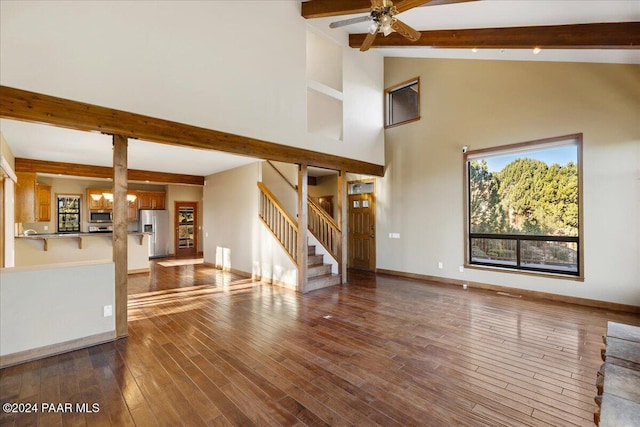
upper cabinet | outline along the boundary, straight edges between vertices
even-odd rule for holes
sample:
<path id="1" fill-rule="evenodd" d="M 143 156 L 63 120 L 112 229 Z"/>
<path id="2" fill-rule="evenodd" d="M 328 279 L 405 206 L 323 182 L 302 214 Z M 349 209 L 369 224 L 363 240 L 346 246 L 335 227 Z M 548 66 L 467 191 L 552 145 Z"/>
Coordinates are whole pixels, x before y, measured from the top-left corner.
<path id="1" fill-rule="evenodd" d="M 166 208 L 166 194 L 162 191 L 152 191 L 134 190 L 128 192 L 128 221 L 138 221 L 138 210 L 143 209 L 161 210 Z M 112 197 L 107 197 L 112 194 L 112 189 L 107 189 L 87 188 L 87 200 L 88 210 L 113 210 L 113 201 Z"/>
<path id="2" fill-rule="evenodd" d="M 36 221 L 41 222 L 47 222 L 51 221 L 51 186 L 42 184 L 36 184 Z"/>
<path id="3" fill-rule="evenodd" d="M 166 199 L 165 192 L 157 191 L 136 191 L 135 193 L 137 196 L 138 209 L 142 209 L 161 210 L 165 209 L 166 203 Z"/>
<path id="4" fill-rule="evenodd" d="M 15 188 L 15 222 L 22 223 L 32 223 L 36 221 L 35 208 L 36 173 L 30 173 L 16 172 L 17 182 Z"/>
<path id="5" fill-rule="evenodd" d="M 113 202 L 106 197 L 104 193 L 109 194 L 113 191 L 110 189 L 105 189 L 87 188 L 87 196 L 88 210 L 111 210 L 113 207 Z"/>
<path id="6" fill-rule="evenodd" d="M 51 186 L 36 183 L 36 173 L 21 172 L 17 172 L 16 175 L 18 179 L 15 189 L 15 222 L 22 223 L 32 223 L 40 221 L 47 222 L 51 220 Z"/>

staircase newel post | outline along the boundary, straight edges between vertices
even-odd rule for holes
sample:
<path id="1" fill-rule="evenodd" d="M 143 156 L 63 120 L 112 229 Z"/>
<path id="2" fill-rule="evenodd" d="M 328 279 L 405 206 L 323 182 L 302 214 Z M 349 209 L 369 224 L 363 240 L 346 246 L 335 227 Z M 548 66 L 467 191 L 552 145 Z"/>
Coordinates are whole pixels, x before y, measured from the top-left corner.
<path id="1" fill-rule="evenodd" d="M 340 228 L 340 232 L 338 244 L 338 272 L 341 276 L 341 284 L 344 284 L 348 282 L 347 277 L 348 255 L 347 247 L 348 229 L 348 225 L 346 212 L 347 204 L 347 189 L 346 170 L 341 170 L 338 175 L 337 182 L 337 195 L 336 218 L 337 223 Z"/>
<path id="2" fill-rule="evenodd" d="M 297 261 L 298 267 L 298 292 L 307 293 L 307 285 L 308 281 L 307 274 L 307 270 L 308 258 L 307 254 L 308 212 L 308 169 L 306 164 L 300 164 L 298 174 L 297 199 L 298 217 Z"/>

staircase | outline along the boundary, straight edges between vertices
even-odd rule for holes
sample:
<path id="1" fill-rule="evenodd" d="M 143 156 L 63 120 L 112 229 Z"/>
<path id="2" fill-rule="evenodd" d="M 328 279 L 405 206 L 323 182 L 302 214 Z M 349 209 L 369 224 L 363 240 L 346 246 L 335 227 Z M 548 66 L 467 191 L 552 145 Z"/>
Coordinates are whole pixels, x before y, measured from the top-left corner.
<path id="1" fill-rule="evenodd" d="M 307 245 L 307 252 L 308 262 L 307 271 L 308 285 L 307 290 L 311 291 L 334 285 L 340 284 L 342 278 L 337 274 L 332 274 L 331 269 L 331 264 L 324 264 L 324 255 L 320 254 L 316 254 L 316 247 L 313 245 Z"/>
<path id="2" fill-rule="evenodd" d="M 300 272 L 300 263 L 298 259 L 298 228 L 297 219 L 287 212 L 279 201 L 261 181 L 257 183 L 260 193 L 259 218 L 271 232 Z M 328 214 L 310 198 L 308 198 L 308 230 L 317 240 L 331 257 L 340 262 L 341 256 L 341 239 L 342 235 L 339 226 L 332 217 Z M 307 292 L 335 285 L 341 284 L 341 275 L 331 273 L 332 264 L 324 264 L 324 254 L 316 254 L 316 246 L 307 244 L 307 266 L 306 283 L 302 292 Z M 289 183 L 293 190 L 297 191 L 294 185 Z M 340 264 L 337 270 L 341 270 Z M 280 174 L 285 181 L 284 175 Z"/>

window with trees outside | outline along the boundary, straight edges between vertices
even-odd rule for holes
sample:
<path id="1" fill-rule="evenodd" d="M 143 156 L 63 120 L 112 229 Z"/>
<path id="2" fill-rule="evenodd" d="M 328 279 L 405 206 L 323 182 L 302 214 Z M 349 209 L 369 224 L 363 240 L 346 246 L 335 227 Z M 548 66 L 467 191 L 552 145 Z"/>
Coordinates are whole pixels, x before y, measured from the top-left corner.
<path id="1" fill-rule="evenodd" d="M 464 158 L 466 167 L 467 225 L 467 264 L 471 266 L 499 267 L 516 270 L 582 277 L 581 222 L 581 160 L 582 134 L 561 137 L 466 152 Z"/>

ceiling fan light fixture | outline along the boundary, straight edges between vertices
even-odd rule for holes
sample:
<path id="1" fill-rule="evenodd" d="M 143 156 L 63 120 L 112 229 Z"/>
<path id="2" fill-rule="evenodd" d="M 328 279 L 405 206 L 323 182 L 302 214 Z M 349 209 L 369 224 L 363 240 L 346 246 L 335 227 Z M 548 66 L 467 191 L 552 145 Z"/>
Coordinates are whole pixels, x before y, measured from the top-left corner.
<path id="1" fill-rule="evenodd" d="M 390 23 L 385 23 L 381 25 L 381 31 L 382 31 L 384 36 L 387 36 L 393 32 L 393 30 L 391 27 Z"/>
<path id="2" fill-rule="evenodd" d="M 368 31 L 371 34 L 375 34 L 378 30 L 379 28 L 377 23 L 374 22 L 369 26 Z"/>

